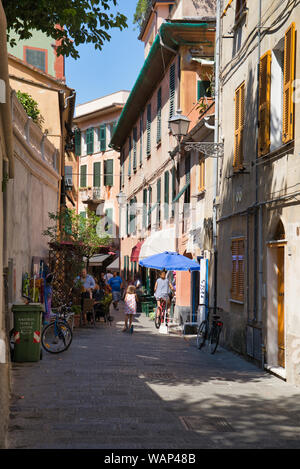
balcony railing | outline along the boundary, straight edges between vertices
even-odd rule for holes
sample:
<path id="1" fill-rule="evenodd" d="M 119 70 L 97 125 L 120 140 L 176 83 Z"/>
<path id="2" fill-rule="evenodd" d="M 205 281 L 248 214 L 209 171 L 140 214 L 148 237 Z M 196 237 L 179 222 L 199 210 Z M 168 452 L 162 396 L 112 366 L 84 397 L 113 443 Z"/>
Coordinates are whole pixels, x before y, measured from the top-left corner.
<path id="1" fill-rule="evenodd" d="M 100 202 L 105 200 L 104 188 L 95 187 L 91 187 L 93 188 L 88 188 L 80 191 L 82 204 L 83 203 L 96 202 L 100 203 Z"/>

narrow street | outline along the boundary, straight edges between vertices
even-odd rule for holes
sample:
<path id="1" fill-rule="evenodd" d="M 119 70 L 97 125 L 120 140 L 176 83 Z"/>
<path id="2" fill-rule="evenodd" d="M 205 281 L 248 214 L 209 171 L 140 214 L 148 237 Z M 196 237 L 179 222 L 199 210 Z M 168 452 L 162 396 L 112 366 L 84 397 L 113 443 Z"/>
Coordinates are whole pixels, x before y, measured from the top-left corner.
<path id="1" fill-rule="evenodd" d="M 56 356 L 44 352 L 42 361 L 34 363 L 13 363 L 12 368 L 13 396 L 10 412 L 9 448 L 42 449 L 133 449 L 260 448 L 299 448 L 300 428 L 299 416 L 300 406 L 300 395 L 296 388 L 261 370 L 232 353 L 220 348 L 214 356 L 196 348 L 195 339 L 162 335 L 155 330 L 154 323 L 144 315 L 137 316 L 134 324 L 135 328 L 132 336 L 123 332 L 122 304 L 119 312 L 113 312 L 115 320 L 111 326 L 98 322 L 96 328 L 91 326 L 74 330 L 73 342 L 67 352 Z"/>

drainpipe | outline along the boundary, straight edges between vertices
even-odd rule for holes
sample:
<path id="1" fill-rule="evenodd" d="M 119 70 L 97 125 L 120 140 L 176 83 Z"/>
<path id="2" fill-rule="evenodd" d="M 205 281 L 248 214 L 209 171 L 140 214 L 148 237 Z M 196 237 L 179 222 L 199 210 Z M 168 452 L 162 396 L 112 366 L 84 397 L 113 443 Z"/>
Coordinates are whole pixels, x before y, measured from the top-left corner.
<path id="1" fill-rule="evenodd" d="M 262 208 L 260 205 L 258 212 L 255 210 L 254 227 L 254 285 L 253 283 L 254 291 L 254 321 L 261 321 L 262 317 L 262 271 L 263 267 L 262 260 Z M 261 45 L 261 22 L 262 0 L 259 0 L 258 21 L 258 52 L 257 75 L 257 112 L 256 135 L 256 160 L 258 157 L 258 142 L 259 120 L 259 91 L 260 69 Z M 255 164 L 255 203 L 257 206 L 258 200 L 258 168 Z M 257 273 L 257 268 L 258 270 L 258 276 Z"/>
<path id="2" fill-rule="evenodd" d="M 216 11 L 216 32 L 215 55 L 215 114 L 214 137 L 214 143 L 219 143 L 219 84 L 220 62 L 220 24 L 221 4 L 221 0 L 217 0 Z M 214 278 L 213 282 L 214 286 L 214 313 L 216 313 L 217 303 L 217 242 L 217 205 L 216 205 L 218 190 L 218 158 L 213 158 L 213 185 L 214 189 L 213 196 L 213 241 L 214 263 Z"/>

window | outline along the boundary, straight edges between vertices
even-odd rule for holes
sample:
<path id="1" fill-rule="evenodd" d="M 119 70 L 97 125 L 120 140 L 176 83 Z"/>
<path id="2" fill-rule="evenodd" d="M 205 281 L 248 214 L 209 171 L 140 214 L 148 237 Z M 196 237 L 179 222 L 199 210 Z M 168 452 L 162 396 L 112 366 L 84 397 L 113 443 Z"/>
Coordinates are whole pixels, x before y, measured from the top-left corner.
<path id="1" fill-rule="evenodd" d="M 164 218 L 166 221 L 169 217 L 169 171 L 166 171 L 164 175 Z"/>
<path id="2" fill-rule="evenodd" d="M 260 68 L 259 91 L 259 121 L 258 144 L 258 156 L 262 155 L 269 152 L 270 146 L 270 100 L 271 78 L 271 51 L 269 51 L 261 57 L 260 62 Z"/>
<path id="3" fill-rule="evenodd" d="M 157 95 L 157 145 L 161 140 L 161 111 L 162 101 L 161 88 L 159 88 Z"/>
<path id="4" fill-rule="evenodd" d="M 72 176 L 72 170 L 73 170 L 72 166 L 65 166 L 65 185 L 67 186 L 71 186 L 73 185 Z"/>
<path id="5" fill-rule="evenodd" d="M 171 195 L 172 201 L 175 199 L 176 195 L 176 169 L 174 166 L 171 171 L 172 185 L 172 191 Z M 172 203 L 171 215 L 172 219 L 175 215 L 175 205 L 176 204 Z"/>
<path id="6" fill-rule="evenodd" d="M 294 138 L 294 114 L 293 91 L 293 84 L 295 73 L 295 42 L 296 40 L 295 23 L 292 23 L 288 29 L 285 34 L 284 55 L 284 67 L 283 90 L 283 132 L 282 139 L 283 143 L 286 143 Z"/>
<path id="7" fill-rule="evenodd" d="M 147 157 L 149 157 L 151 153 L 151 104 L 150 102 L 147 106 L 147 148 L 146 146 Z"/>
<path id="8" fill-rule="evenodd" d="M 136 171 L 137 167 L 137 127 L 134 127 L 133 132 L 133 171 Z"/>
<path id="9" fill-rule="evenodd" d="M 113 209 L 111 208 L 109 208 L 105 210 L 105 229 L 104 227 L 105 232 L 109 235 L 112 235 L 113 233 Z"/>
<path id="10" fill-rule="evenodd" d="M 238 238 L 236 239 L 232 239 L 231 245 L 232 257 L 232 272 L 231 295 L 231 299 L 243 302 L 244 300 L 244 238 Z"/>
<path id="11" fill-rule="evenodd" d="M 104 161 L 104 185 L 112 187 L 113 185 L 113 159 L 109 159 Z"/>
<path id="12" fill-rule="evenodd" d="M 148 228 L 151 227 L 151 220 L 152 206 L 151 208 L 152 202 L 152 190 L 151 186 L 149 186 L 148 191 Z"/>
<path id="13" fill-rule="evenodd" d="M 48 73 L 47 61 L 48 51 L 45 49 L 39 49 L 25 46 L 24 49 L 25 62 L 43 71 L 44 72 Z"/>
<path id="14" fill-rule="evenodd" d="M 120 189 L 123 185 L 124 187 L 124 146 L 121 151 L 120 166 Z"/>
<path id="15" fill-rule="evenodd" d="M 169 118 L 173 117 L 175 113 L 175 64 L 172 64 L 169 71 Z"/>
<path id="16" fill-rule="evenodd" d="M 202 98 L 205 97 L 211 97 L 211 92 L 210 81 L 197 80 L 197 101 Z"/>
<path id="17" fill-rule="evenodd" d="M 130 200 L 129 213 L 129 234 L 134 234 L 136 231 L 136 198 L 134 198 Z"/>
<path id="18" fill-rule="evenodd" d="M 237 0 L 236 3 L 235 18 L 235 22 L 238 23 L 243 16 L 244 10 L 245 12 L 246 4 L 246 0 Z"/>
<path id="19" fill-rule="evenodd" d="M 101 185 L 101 162 L 94 162 L 93 167 L 93 187 L 100 187 Z"/>
<path id="20" fill-rule="evenodd" d="M 191 161 L 191 157 L 189 154 L 185 159 L 185 172 L 186 182 L 185 184 L 187 188 L 186 189 L 184 193 L 184 202 L 185 204 L 189 204 L 190 202 L 190 179 Z"/>
<path id="21" fill-rule="evenodd" d="M 142 225 L 144 229 L 147 227 L 147 189 L 144 189 L 143 192 L 143 214 Z"/>
<path id="22" fill-rule="evenodd" d="M 94 152 L 94 129 L 93 127 L 86 129 L 86 138 L 87 154 L 93 154 Z"/>
<path id="23" fill-rule="evenodd" d="M 140 119 L 140 165 L 142 164 L 143 154 L 143 114 L 141 114 Z"/>
<path id="24" fill-rule="evenodd" d="M 234 146 L 234 157 L 233 166 L 235 171 L 243 169 L 243 144 L 244 122 L 245 95 L 245 81 L 235 90 L 235 123 Z"/>
<path id="25" fill-rule="evenodd" d="M 199 181 L 198 188 L 199 192 L 201 192 L 205 190 L 205 158 L 202 156 L 200 156 L 199 163 Z"/>
<path id="26" fill-rule="evenodd" d="M 82 165 L 80 169 L 80 187 L 87 187 L 87 165 Z"/>
<path id="27" fill-rule="evenodd" d="M 160 177 L 157 181 L 157 205 L 156 220 L 157 224 L 160 224 L 161 218 L 161 181 Z"/>
<path id="28" fill-rule="evenodd" d="M 102 124 L 99 129 L 99 135 L 100 151 L 106 151 L 106 125 L 104 124 Z"/>
<path id="29" fill-rule="evenodd" d="M 80 129 L 75 129 L 74 133 L 75 147 L 75 156 L 81 156 L 81 133 Z"/>
<path id="30" fill-rule="evenodd" d="M 132 141 L 131 136 L 129 136 L 128 141 L 129 150 L 128 151 L 128 177 L 132 176 L 131 175 L 132 156 Z"/>

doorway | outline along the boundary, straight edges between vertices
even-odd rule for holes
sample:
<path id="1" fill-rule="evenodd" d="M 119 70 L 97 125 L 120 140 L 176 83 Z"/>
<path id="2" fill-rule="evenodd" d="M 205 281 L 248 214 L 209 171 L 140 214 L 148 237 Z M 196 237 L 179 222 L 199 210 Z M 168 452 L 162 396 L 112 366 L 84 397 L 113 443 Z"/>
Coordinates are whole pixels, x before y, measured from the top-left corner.
<path id="1" fill-rule="evenodd" d="M 268 243 L 268 280 L 267 284 L 268 292 L 268 317 L 267 321 L 268 351 L 268 356 L 267 360 L 269 365 L 285 369 L 286 342 L 285 313 L 285 301 L 284 297 L 285 291 L 285 249 L 286 243 L 283 225 L 280 220 L 278 224 L 273 240 Z"/>

